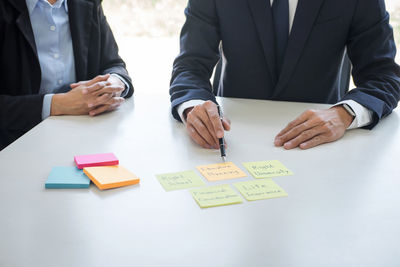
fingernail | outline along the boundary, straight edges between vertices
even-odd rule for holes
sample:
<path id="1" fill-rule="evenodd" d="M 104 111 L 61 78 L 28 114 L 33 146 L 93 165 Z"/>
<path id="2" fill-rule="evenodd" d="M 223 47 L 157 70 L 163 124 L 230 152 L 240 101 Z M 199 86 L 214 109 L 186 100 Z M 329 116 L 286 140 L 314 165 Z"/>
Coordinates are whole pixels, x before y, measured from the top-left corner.
<path id="1" fill-rule="evenodd" d="M 82 92 L 83 94 L 87 94 L 88 93 L 87 89 L 83 89 Z"/>
<path id="2" fill-rule="evenodd" d="M 88 105 L 89 108 L 93 107 L 93 105 L 94 104 L 90 103 Z"/>
<path id="3" fill-rule="evenodd" d="M 218 138 L 222 138 L 224 134 L 223 131 L 219 131 L 221 130 L 217 131 L 217 136 Z"/>

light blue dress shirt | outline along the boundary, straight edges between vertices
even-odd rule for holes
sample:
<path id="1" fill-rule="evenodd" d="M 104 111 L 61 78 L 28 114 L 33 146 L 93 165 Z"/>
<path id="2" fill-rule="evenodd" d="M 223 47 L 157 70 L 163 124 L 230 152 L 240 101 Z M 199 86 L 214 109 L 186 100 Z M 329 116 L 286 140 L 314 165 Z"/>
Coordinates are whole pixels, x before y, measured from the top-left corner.
<path id="1" fill-rule="evenodd" d="M 45 94 L 43 104 L 42 115 L 42 119 L 47 118 L 50 114 L 51 104 L 53 93 L 64 85 L 76 82 L 76 78 L 74 56 L 69 21 L 67 0 L 58 0 L 53 6 L 46 0 L 26 0 L 34 35 L 42 75 L 39 94 Z"/>

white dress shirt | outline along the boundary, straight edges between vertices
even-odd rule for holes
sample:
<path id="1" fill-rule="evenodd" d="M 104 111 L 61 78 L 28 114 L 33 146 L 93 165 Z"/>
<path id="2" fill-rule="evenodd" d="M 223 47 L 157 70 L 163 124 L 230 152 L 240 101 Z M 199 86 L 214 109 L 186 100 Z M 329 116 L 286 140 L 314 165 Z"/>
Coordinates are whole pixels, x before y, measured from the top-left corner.
<path id="1" fill-rule="evenodd" d="M 348 128 L 349 129 L 359 128 L 367 125 L 372 122 L 372 112 L 360 104 L 352 100 L 346 100 L 333 105 L 334 106 L 343 105 L 347 105 L 353 112 L 354 120 Z M 182 121 L 185 122 L 184 111 L 188 108 L 194 107 L 194 106 L 203 104 L 206 101 L 202 100 L 191 100 L 186 102 L 185 102 L 178 106 L 177 111 Z M 289 0 L 289 34 L 293 24 L 296 11 L 297 10 L 298 0 Z M 271 6 L 274 0 L 270 0 Z"/>
<path id="2" fill-rule="evenodd" d="M 50 115 L 52 97 L 54 92 L 66 84 L 72 83 L 76 81 L 75 72 L 75 65 L 72 42 L 69 24 L 67 0 L 58 0 L 53 6 L 46 0 L 26 0 L 38 54 L 41 70 L 41 77 L 40 94 L 45 94 L 42 111 L 42 120 Z"/>

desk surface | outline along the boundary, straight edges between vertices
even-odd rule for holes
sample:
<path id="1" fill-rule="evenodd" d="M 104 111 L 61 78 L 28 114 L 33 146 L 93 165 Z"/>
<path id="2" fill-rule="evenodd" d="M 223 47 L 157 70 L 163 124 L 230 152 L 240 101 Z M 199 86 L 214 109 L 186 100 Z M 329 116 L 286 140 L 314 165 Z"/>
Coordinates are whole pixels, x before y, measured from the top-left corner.
<path id="1" fill-rule="evenodd" d="M 364 266 L 400 266 L 400 127 L 400 111 L 396 111 L 373 130 L 351 130 L 340 141 L 305 151 L 297 150 L 287 151 L 273 146 L 273 138 L 285 124 L 306 109 L 324 107 L 323 105 L 236 99 L 220 99 L 225 112 L 232 120 L 232 131 L 227 134 L 228 158 L 243 168 L 241 162 L 278 159 L 294 172 L 294 176 L 274 178 L 275 182 L 288 192 L 288 197 L 206 209 L 200 209 L 187 190 L 165 192 L 156 179 L 155 174 L 195 169 L 196 165 L 220 163 L 219 152 L 199 148 L 188 137 L 183 126 L 171 119 L 169 97 L 137 95 L 117 111 L 97 117 L 52 117 L 43 122 L 0 153 L 0 213 L 0 266 L 214 266 Z M 89 189 L 63 190 L 45 190 L 44 184 L 52 166 L 73 166 L 73 155 L 113 151 L 119 158 L 121 163 L 141 178 L 141 185 L 103 191 L 92 185 Z M 214 185 L 252 179 L 248 177 L 209 184 Z"/>

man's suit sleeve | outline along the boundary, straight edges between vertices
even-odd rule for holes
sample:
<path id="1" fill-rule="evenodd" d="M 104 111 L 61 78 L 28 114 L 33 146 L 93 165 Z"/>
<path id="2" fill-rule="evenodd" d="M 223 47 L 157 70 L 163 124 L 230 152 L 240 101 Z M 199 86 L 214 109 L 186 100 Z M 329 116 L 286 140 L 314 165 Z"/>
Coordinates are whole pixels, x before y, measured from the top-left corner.
<path id="1" fill-rule="evenodd" d="M 203 100 L 211 100 L 215 102 L 215 97 L 212 91 L 210 80 L 214 68 L 219 58 L 219 50 L 220 36 L 217 16 L 215 6 L 215 0 L 190 0 L 186 9 L 185 8 L 186 21 L 182 29 L 180 40 L 180 53 L 174 62 L 170 91 L 172 106 L 172 113 L 175 119 L 181 120 L 176 108 L 183 103 L 194 99 Z"/>
<path id="2" fill-rule="evenodd" d="M 118 75 L 122 77 L 129 85 L 129 92 L 123 97 L 128 98 L 132 96 L 134 89 L 131 79 L 126 69 L 125 63 L 119 55 L 118 52 L 119 50 L 113 34 L 104 14 L 101 4 L 99 4 L 98 12 L 100 17 L 101 25 L 101 43 L 102 47 L 101 52 L 101 74 L 113 73 Z"/>
<path id="3" fill-rule="evenodd" d="M 385 8 L 384 0 L 359 0 L 356 9 L 349 35 L 347 47 L 349 56 L 353 65 L 353 74 L 354 82 L 357 88 L 349 92 L 344 98 L 354 100 L 373 112 L 373 122 L 365 128 L 371 129 L 378 123 L 381 118 L 387 116 L 397 105 L 400 98 L 400 68 L 394 61 L 396 51 L 392 28 L 389 24 L 389 16 Z"/>

